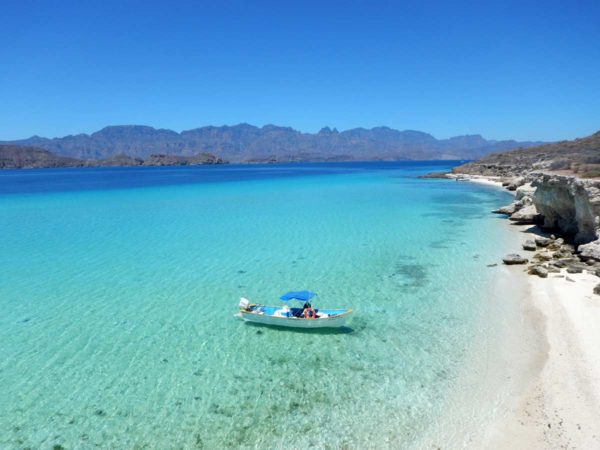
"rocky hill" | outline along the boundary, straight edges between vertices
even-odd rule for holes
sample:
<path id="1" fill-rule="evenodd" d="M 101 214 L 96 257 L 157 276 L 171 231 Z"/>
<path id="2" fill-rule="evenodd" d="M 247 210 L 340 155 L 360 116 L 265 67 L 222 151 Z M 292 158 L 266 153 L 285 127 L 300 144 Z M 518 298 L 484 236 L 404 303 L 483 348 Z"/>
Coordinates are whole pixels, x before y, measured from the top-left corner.
<path id="1" fill-rule="evenodd" d="M 582 178 L 591 178 L 600 177 L 600 131 L 590 136 L 570 141 L 566 141 L 488 155 L 477 161 L 454 168 L 453 173 L 461 174 L 508 177 L 515 176 L 520 176 L 533 171 L 543 171 L 566 175 L 575 175 Z"/>
<path id="2" fill-rule="evenodd" d="M 121 154 L 109 158 L 97 160 L 91 159 L 86 160 L 56 155 L 46 150 L 30 146 L 0 145 L 0 169 L 43 168 L 76 167 L 109 167 L 132 166 L 163 166 L 186 165 L 219 164 L 226 163 L 221 159 L 209 153 L 201 153 L 187 157 L 167 155 L 150 155 L 147 159 L 135 158 Z"/>
<path id="3" fill-rule="evenodd" d="M 477 159 L 492 152 L 540 144 L 535 142 L 497 141 L 487 140 L 478 135 L 461 136 L 439 140 L 429 134 L 418 131 L 399 131 L 384 126 L 370 129 L 358 128 L 341 132 L 327 127 L 316 133 L 303 133 L 288 127 L 269 125 L 258 127 L 246 124 L 232 126 L 208 126 L 180 132 L 143 126 L 110 126 L 89 135 L 81 134 L 51 139 L 34 136 L 28 139 L 3 143 L 38 147 L 52 152 L 57 155 L 81 159 L 102 159 L 123 155 L 133 158 L 146 158 L 153 154 L 184 156 L 188 157 L 201 153 L 208 153 L 232 162 L 270 162 L 364 160 L 386 160 Z"/>
<path id="4" fill-rule="evenodd" d="M 591 260 L 600 261 L 600 131 L 588 137 L 490 155 L 474 162 L 455 167 L 449 177 L 460 179 L 467 179 L 480 176 L 493 178 L 501 182 L 510 190 L 516 191 L 515 201 L 509 205 L 500 208 L 494 212 L 508 215 L 511 221 L 523 224 L 536 224 L 546 231 L 559 233 L 575 244 L 578 257 L 585 262 Z M 559 251 L 552 256 L 562 263 L 564 254 Z M 541 268 L 546 271 L 552 268 L 550 263 Z M 567 253 L 565 262 L 571 257 Z M 581 270 L 572 266 L 572 270 Z"/>

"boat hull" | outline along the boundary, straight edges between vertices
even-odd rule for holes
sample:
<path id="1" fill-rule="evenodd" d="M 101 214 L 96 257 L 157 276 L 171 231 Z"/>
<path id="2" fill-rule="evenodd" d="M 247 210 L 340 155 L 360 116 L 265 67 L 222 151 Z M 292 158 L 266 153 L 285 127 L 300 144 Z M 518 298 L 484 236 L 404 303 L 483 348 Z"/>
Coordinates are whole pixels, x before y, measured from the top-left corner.
<path id="1" fill-rule="evenodd" d="M 342 310 L 345 312 L 327 317 L 313 319 L 309 319 L 293 317 L 284 317 L 262 314 L 244 310 L 240 310 L 240 317 L 245 321 L 269 325 L 293 328 L 315 329 L 322 328 L 337 328 L 344 325 L 348 317 L 352 314 L 352 310 Z"/>

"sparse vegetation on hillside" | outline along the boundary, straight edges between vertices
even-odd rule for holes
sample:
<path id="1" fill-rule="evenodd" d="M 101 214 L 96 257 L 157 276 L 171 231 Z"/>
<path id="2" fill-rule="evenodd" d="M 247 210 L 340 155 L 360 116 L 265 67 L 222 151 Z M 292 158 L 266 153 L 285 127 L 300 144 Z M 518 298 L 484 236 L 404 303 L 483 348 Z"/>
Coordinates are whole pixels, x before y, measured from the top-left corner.
<path id="1" fill-rule="evenodd" d="M 593 178 L 600 177 L 600 131 L 590 136 L 570 141 L 564 141 L 556 143 L 492 154 L 477 161 L 454 168 L 452 172 L 459 173 L 498 176 L 513 176 L 536 170 L 541 170 L 576 175 L 583 178 Z"/>

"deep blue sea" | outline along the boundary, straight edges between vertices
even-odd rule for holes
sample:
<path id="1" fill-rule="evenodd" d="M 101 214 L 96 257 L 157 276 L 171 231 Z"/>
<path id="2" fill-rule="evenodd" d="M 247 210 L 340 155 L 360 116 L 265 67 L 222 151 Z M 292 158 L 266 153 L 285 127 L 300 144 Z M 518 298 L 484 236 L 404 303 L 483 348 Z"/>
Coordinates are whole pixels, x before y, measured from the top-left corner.
<path id="1" fill-rule="evenodd" d="M 461 368 L 476 356 L 482 332 L 490 336 L 489 294 L 498 272 L 487 264 L 498 262 L 512 236 L 502 220 L 488 211 L 510 200 L 506 192 L 470 183 L 416 178 L 418 174 L 449 169 L 453 162 L 356 163 L 0 171 L 0 448 L 125 448 L 138 449 L 205 448 L 357 449 L 413 447 L 448 411 L 450 394 L 459 389 Z M 354 316 L 342 330 L 310 332 L 254 326 L 234 318 L 241 295 L 257 303 L 277 304 L 281 293 L 301 288 L 319 293 L 315 306 L 355 309 Z"/>

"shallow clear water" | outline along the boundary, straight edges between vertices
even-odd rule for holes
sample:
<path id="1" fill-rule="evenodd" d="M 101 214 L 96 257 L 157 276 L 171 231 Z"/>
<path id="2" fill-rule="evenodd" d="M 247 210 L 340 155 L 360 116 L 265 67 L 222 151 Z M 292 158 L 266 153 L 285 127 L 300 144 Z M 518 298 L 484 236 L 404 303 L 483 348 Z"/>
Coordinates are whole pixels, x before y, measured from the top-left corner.
<path id="1" fill-rule="evenodd" d="M 472 339 L 484 319 L 485 293 L 495 274 L 485 264 L 498 261 L 511 234 L 499 219 L 488 212 L 509 197 L 506 193 L 468 183 L 415 179 L 418 174 L 446 169 L 450 163 L 351 163 L 272 166 L 0 171 L 0 448 L 92 448 L 409 448 L 444 411 L 444 401 L 456 384 L 461 365 L 470 355 Z M 309 289 L 320 293 L 316 306 L 355 309 L 347 328 L 338 331 L 306 332 L 255 326 L 233 318 L 240 295 L 256 302 L 277 304 L 279 295 L 291 289 Z"/>

